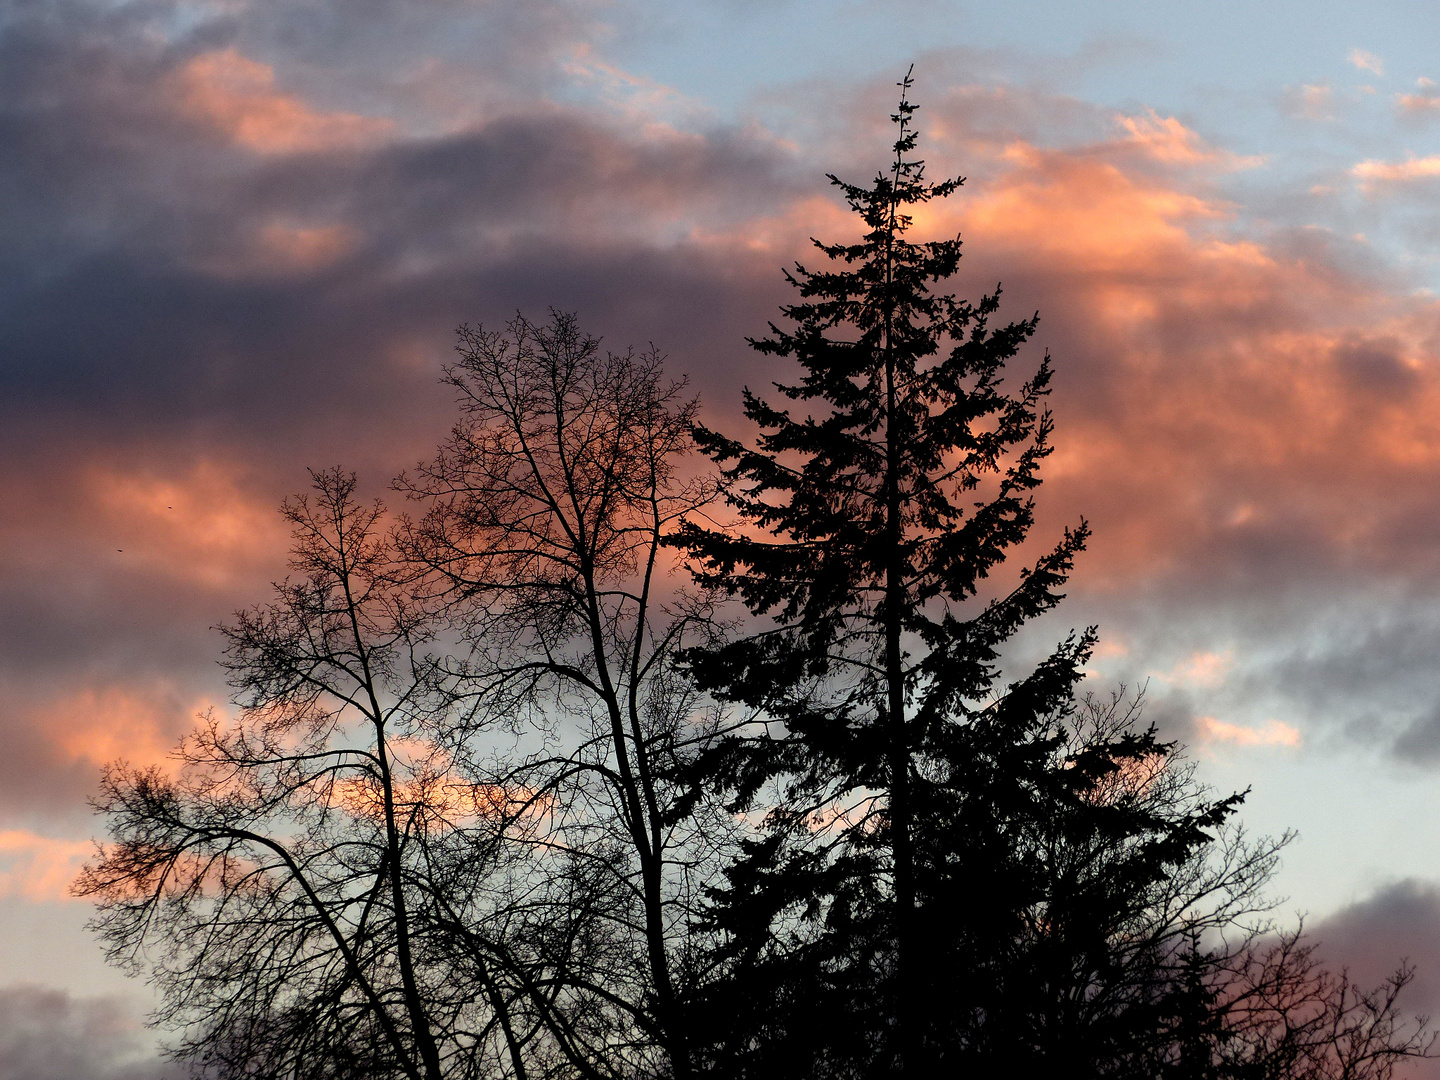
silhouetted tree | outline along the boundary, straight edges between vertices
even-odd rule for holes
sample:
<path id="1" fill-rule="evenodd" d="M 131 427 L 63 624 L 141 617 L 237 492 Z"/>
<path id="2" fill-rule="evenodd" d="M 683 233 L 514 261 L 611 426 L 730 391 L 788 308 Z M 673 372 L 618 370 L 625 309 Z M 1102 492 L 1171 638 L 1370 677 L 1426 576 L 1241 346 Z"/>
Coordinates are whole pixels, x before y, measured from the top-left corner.
<path id="1" fill-rule="evenodd" d="M 1299 930 L 1279 931 L 1270 919 L 1267 887 L 1286 838 L 1250 841 L 1233 818 L 1242 796 L 1216 797 L 1197 781 L 1193 764 L 1141 723 L 1140 701 L 1117 694 L 1104 702 L 1089 696 L 1037 721 L 1030 747 L 1048 744 L 1048 761 L 997 760 L 971 772 L 972 791 L 941 830 L 951 867 L 981 869 L 979 876 L 956 875 L 932 891 L 942 910 L 976 923 L 962 928 L 934 924 L 937 966 L 952 978 L 931 1041 L 939 1061 L 979 1075 L 1033 1074 L 1166 1080 L 1257 1077 L 1387 1077 L 1397 1061 L 1426 1052 L 1431 1041 L 1422 1022 L 1403 1020 L 1395 1001 L 1411 974 L 1403 969 L 1376 990 L 1366 990 L 1318 965 Z M 981 906 L 958 895 L 988 878 L 992 902 Z"/>
<path id="2" fill-rule="evenodd" d="M 960 240 L 911 241 L 909 208 L 952 194 L 961 180 L 925 181 L 905 78 L 891 167 L 866 188 L 832 178 L 864 228 L 857 244 L 815 242 L 829 266 L 786 274 L 800 298 L 753 348 L 797 364 L 798 381 L 775 383 L 785 407 L 745 391 L 744 412 L 761 431 L 752 445 L 700 426 L 696 443 L 723 468 L 724 494 L 740 518 L 731 528 L 689 522 L 680 538 L 703 585 L 740 599 L 756 622 L 750 635 L 683 654 L 700 688 L 750 713 L 753 723 L 724 737 L 691 768 L 697 791 L 720 789 L 758 825 L 709 897 L 708 922 L 722 936 L 717 973 L 689 1002 L 703 1060 L 714 1075 L 809 1077 L 960 1075 L 1169 1076 L 1295 1075 L 1233 1008 L 1265 934 L 1256 916 L 1276 849 L 1225 831 L 1241 797 L 1216 798 L 1194 784 L 1170 747 L 1115 707 L 1078 706 L 1074 697 L 1095 633 L 1072 635 L 1026 676 L 1003 682 L 999 651 L 1024 624 L 1052 608 L 1089 531 L 1083 522 L 1002 587 L 991 578 L 1030 531 L 1040 464 L 1050 452 L 1049 355 L 1014 390 L 1005 388 L 1006 365 L 1036 330 L 1036 317 L 994 328 L 1000 290 L 972 304 L 936 288 L 958 268 Z M 1317 1015 L 1357 1016 L 1332 983 L 1298 980 Z M 1360 1005 L 1375 1031 L 1394 1021 L 1392 997 Z M 1414 1051 L 1415 1042 L 1382 1037 L 1376 1063 Z M 1304 953 L 1292 948 L 1280 958 L 1288 978 Z"/>
<path id="3" fill-rule="evenodd" d="M 906 208 L 951 193 L 960 181 L 926 184 L 902 95 L 893 166 L 868 189 L 837 182 L 867 229 L 857 245 L 819 245 L 834 267 L 791 274 L 803 301 L 783 310 L 795 325 L 753 344 L 802 367 L 800 382 L 779 388 L 803 417 L 746 394 L 746 412 L 763 430 L 755 447 L 694 426 L 695 404 L 664 379 L 658 354 L 607 353 L 568 316 L 461 332 L 460 361 L 447 370 L 462 417 L 433 458 L 396 482 L 421 511 L 392 523 L 339 469 L 313 475 L 316 493 L 283 505 L 295 535 L 291 579 L 224 629 L 239 715 L 207 717 L 166 768 L 109 767 L 97 803 L 111 836 L 80 880 L 112 960 L 152 973 L 180 1055 L 216 1077 L 496 1080 L 1046 1075 L 1159 1080 L 1385 1080 L 1396 1062 L 1429 1046 L 1422 1028 L 1402 1023 L 1395 1002 L 1409 971 L 1366 993 L 1317 964 L 1300 933 L 1275 934 L 1263 898 L 1280 843 L 1248 841 L 1232 820 L 1242 796 L 1216 797 L 1140 717 L 1136 700 L 1075 697 L 1095 634 L 1073 634 L 1031 672 L 1005 683 L 1000 650 L 1025 623 L 1051 608 L 1088 533 L 1083 523 L 1002 588 L 991 580 L 1033 525 L 1032 491 L 1049 448 L 1049 361 L 1011 392 L 1002 379 L 1036 319 L 991 329 L 999 292 L 972 305 L 932 289 L 956 270 L 959 240 L 911 243 Z M 723 466 L 735 528 L 701 526 L 717 487 L 679 474 L 692 435 Z M 714 607 L 726 592 L 749 607 L 748 634 L 730 638 Z M 667 578 L 667 544 L 689 550 L 699 591 Z"/>
<path id="4" fill-rule="evenodd" d="M 184 1031 L 178 1051 L 224 1077 L 404 1076 L 414 1080 L 490 1075 L 489 1055 L 508 1052 L 492 1036 L 509 1021 L 507 991 L 456 979 L 447 943 L 436 941 L 418 837 L 444 827 L 434 797 L 446 770 L 427 734 L 433 719 L 456 705 L 453 682 L 424 651 L 434 640 L 435 621 L 408 593 L 382 525 L 382 509 L 354 501 L 355 478 L 337 471 L 314 474 L 316 495 L 287 501 L 283 511 L 296 530 L 292 571 L 271 604 L 242 613 L 223 631 L 240 713 L 232 724 L 212 714 L 178 749 L 173 768 L 107 767 L 96 805 L 114 838 L 77 884 L 101 906 L 95 922 L 112 959 L 135 966 L 150 957 L 163 1000 L 159 1018 Z M 504 852 L 472 848 L 487 871 Z M 466 1032 L 492 1043 L 479 1053 Z M 485 812 L 468 790 L 469 813 Z"/>
<path id="5" fill-rule="evenodd" d="M 502 332 L 462 329 L 461 360 L 446 375 L 461 394 L 462 419 L 433 460 L 398 482 L 427 512 L 387 529 L 381 508 L 356 505 L 352 476 L 317 474 L 318 497 L 285 504 L 296 531 L 295 572 L 271 606 L 243 614 L 225 631 L 241 712 L 233 723 L 213 718 L 181 747 L 178 774 L 116 766 L 107 771 L 99 804 L 113 839 L 79 885 L 102 903 L 97 925 L 117 960 L 161 950 L 162 1019 L 188 1029 L 178 1051 L 225 1076 L 587 1077 L 686 1076 L 690 1058 L 677 1001 L 709 954 L 696 935 L 697 888 L 714 878 L 736 824 L 703 800 L 677 818 L 670 805 L 689 790 L 674 778 L 716 723 L 670 661 L 675 649 L 713 636 L 706 600 L 666 586 L 661 543 L 682 515 L 704 504 L 714 486 L 677 480 L 673 464 L 688 446 L 694 406 L 661 377 L 659 356 L 605 353 L 564 314 L 538 326 L 518 317 Z"/>
<path id="6" fill-rule="evenodd" d="M 517 316 L 504 331 L 462 330 L 461 357 L 446 375 L 458 392 L 463 417 L 435 458 L 398 482 L 427 512 L 403 531 L 405 556 L 429 575 L 432 596 L 473 649 L 465 670 L 475 717 L 508 722 L 527 715 L 545 735 L 544 746 L 512 764 L 504 780 L 544 794 L 551 824 L 542 841 L 575 854 L 583 881 L 562 878 L 564 903 L 546 909 L 556 925 L 567 921 L 566 904 L 580 905 L 619 946 L 603 968 L 565 967 L 571 1006 L 614 1016 L 608 1044 L 594 1046 L 590 1066 L 598 1075 L 691 1075 L 690 1050 L 677 999 L 705 954 L 695 948 L 697 889 L 711 878 L 734 824 L 703 801 L 677 816 L 673 805 L 686 791 L 673 777 L 708 739 L 713 722 L 672 664 L 677 648 L 715 639 L 708 601 L 668 585 L 662 546 L 681 520 L 712 498 L 714 484 L 677 478 L 676 462 L 689 449 L 696 404 L 664 379 L 658 354 L 607 353 L 566 314 L 540 325 Z"/>
<path id="7" fill-rule="evenodd" d="M 745 392 L 745 413 L 764 432 L 753 447 L 701 427 L 696 440 L 725 470 L 728 497 L 746 524 L 741 531 L 690 526 L 683 538 L 704 584 L 729 591 L 774 624 L 763 632 L 687 659 L 700 686 L 783 725 L 783 737 L 734 738 L 711 761 L 706 782 L 729 784 L 747 806 L 765 783 L 783 782 L 785 798 L 768 810 L 766 838 L 755 841 L 717 920 L 757 927 L 789 910 L 870 936 L 865 955 L 828 959 L 878 1011 L 864 1038 L 879 1041 L 866 1068 L 922 1073 L 929 1067 L 924 1034 L 934 996 L 919 861 L 944 855 L 925 836 L 955 769 L 955 731 L 999 728 L 1002 745 L 1020 745 L 1008 730 L 1052 708 L 1069 693 L 1090 638 L 1069 641 L 1030 677 L 991 704 L 999 647 L 1025 622 L 1049 608 L 1088 532 L 1083 523 L 1022 575 L 1017 586 L 968 615 L 961 610 L 1031 526 L 1038 466 L 1048 454 L 1051 420 L 1041 407 L 1051 376 L 1048 358 L 1012 394 L 1001 385 L 1005 365 L 1035 330 L 1035 318 L 992 329 L 999 291 L 974 305 L 930 288 L 954 274 L 960 241 L 911 242 L 908 208 L 952 193 L 962 181 L 926 182 L 910 120 L 915 107 L 902 95 L 892 167 L 867 188 L 833 180 L 865 227 L 858 244 L 815 244 L 835 268 L 786 274 L 802 300 L 781 310 L 794 326 L 751 344 L 765 354 L 793 358 L 802 370 L 800 382 L 776 387 L 807 412 L 797 415 Z"/>

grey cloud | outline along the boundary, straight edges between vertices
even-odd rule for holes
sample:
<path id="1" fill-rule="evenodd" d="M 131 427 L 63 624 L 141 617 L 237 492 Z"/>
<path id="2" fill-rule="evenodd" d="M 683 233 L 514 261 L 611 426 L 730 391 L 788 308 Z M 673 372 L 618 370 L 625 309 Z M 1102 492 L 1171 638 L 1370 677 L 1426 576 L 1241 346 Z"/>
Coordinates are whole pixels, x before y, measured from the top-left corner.
<path id="1" fill-rule="evenodd" d="M 1345 968 L 1360 986 L 1376 986 L 1404 961 L 1415 968 L 1414 979 L 1398 1000 L 1403 1014 L 1440 1017 L 1440 886 L 1431 881 L 1408 879 L 1383 886 L 1370 895 L 1311 926 L 1312 937 L 1320 943 L 1319 954 L 1331 968 Z M 1401 1080 L 1436 1080 L 1440 1075 L 1440 1059 L 1406 1062 L 1396 1071 Z"/>
<path id="2" fill-rule="evenodd" d="M 174 5 L 141 2 L 116 9 L 72 3 L 32 4 L 0 27 L 0 193 L 0 343 L 0 458 L 6 463 L 0 569 L 0 729 L 12 750 L 0 770 L 6 817 L 75 818 L 96 770 L 56 748 L 56 699 L 83 686 L 170 687 L 177 701 L 157 710 L 159 726 L 173 735 L 190 721 L 183 705 L 201 696 L 224 698 L 212 625 L 265 594 L 267 581 L 283 574 L 281 551 L 199 578 L 180 576 L 144 546 L 157 539 L 96 503 L 93 468 L 176 479 L 204 461 L 234 469 L 249 501 L 267 509 L 305 482 L 303 466 L 347 462 L 376 485 L 429 451 L 450 421 L 451 403 L 437 379 L 458 322 L 494 321 L 551 304 L 576 311 L 614 347 L 655 342 L 703 390 L 733 392 L 730 372 L 751 362 L 740 336 L 760 330 L 782 289 L 773 265 L 692 245 L 675 224 L 724 223 L 783 205 L 794 161 L 765 139 L 721 126 L 700 134 L 645 137 L 592 109 L 538 103 L 447 134 L 401 135 L 377 145 L 264 158 L 236 149 L 173 109 L 166 82 L 195 55 L 235 45 L 261 56 L 287 42 L 302 83 L 329 64 L 383 44 L 327 38 L 340 9 L 259 4 L 243 26 L 213 23 L 176 35 Z M 277 269 L 245 263 L 246 245 L 269 223 L 350 229 L 353 247 L 325 265 Z M 377 3 L 375 15 L 438 35 L 438 12 Z M 545 48 L 539 23 L 524 33 L 529 51 Z M 290 39 L 277 28 L 282 17 L 298 20 Z"/>
<path id="3" fill-rule="evenodd" d="M 1413 767 L 1433 768 L 1440 759 L 1440 590 L 1420 577 L 1408 583 L 1353 574 L 1321 573 L 1324 557 L 1304 566 L 1293 537 L 1288 548 L 1277 541 L 1268 581 L 1259 565 L 1227 582 L 1222 574 L 1138 585 L 1124 597 L 1084 589 L 1083 567 L 1065 617 L 1072 623 L 1098 622 L 1103 638 L 1127 646 L 1128 655 L 1102 658 L 1097 664 L 1107 678 L 1137 685 L 1150 678 L 1148 717 L 1164 718 L 1168 736 L 1195 743 L 1194 716 L 1209 715 L 1230 723 L 1260 726 L 1275 718 L 1299 728 L 1306 742 L 1334 751 L 1357 747 L 1381 749 Z M 1213 685 L 1174 684 L 1163 679 L 1202 651 L 1224 658 Z"/>
<path id="4" fill-rule="evenodd" d="M 1408 879 L 1385 885 L 1368 896 L 1328 916 L 1310 929 L 1324 957 L 1333 966 L 1348 968 L 1360 982 L 1376 983 L 1406 961 L 1416 967 L 1416 977 L 1408 992 L 1409 1009 L 1440 1016 L 1440 885 L 1434 882 Z"/>
<path id="5" fill-rule="evenodd" d="M 145 38 L 140 17 L 99 44 L 98 18 L 86 8 L 80 27 L 39 18 L 0 28 L 0 138 L 11 150 L 0 164 L 0 189 L 11 194 L 0 222 L 0 378 L 7 409 L 77 407 L 172 432 L 214 413 L 266 422 L 292 402 L 333 409 L 377 393 L 392 404 L 423 392 L 394 371 L 394 351 L 419 337 L 441 356 L 452 325 L 474 315 L 487 280 L 520 281 L 538 251 L 568 267 L 594 266 L 601 275 L 590 287 L 607 293 L 612 258 L 670 261 L 693 269 L 705 261 L 672 236 L 675 221 L 722 223 L 780 205 L 791 165 L 771 144 L 723 127 L 695 137 L 641 139 L 594 113 L 550 106 L 446 136 L 403 137 L 369 150 L 318 152 L 260 161 L 222 145 L 178 116 L 160 88 L 198 47 L 195 40 L 161 47 Z M 256 238 L 269 227 L 344 229 L 348 251 L 320 266 L 251 267 Z M 526 306 L 556 301 L 548 281 L 519 300 Z"/>
<path id="6" fill-rule="evenodd" d="M 1356 338 L 1336 346 L 1333 356 L 1347 383 L 1356 392 L 1372 394 L 1384 398 L 1394 400 L 1417 388 L 1420 380 L 1416 370 L 1405 363 L 1401 343 L 1393 339 L 1372 339 Z"/>
<path id="7" fill-rule="evenodd" d="M 25 985 L 0 988 L 0 1080 L 179 1080 L 189 1072 L 158 1057 L 151 1038 L 140 1029 L 132 1007 L 115 998 L 78 998 L 63 992 Z"/>

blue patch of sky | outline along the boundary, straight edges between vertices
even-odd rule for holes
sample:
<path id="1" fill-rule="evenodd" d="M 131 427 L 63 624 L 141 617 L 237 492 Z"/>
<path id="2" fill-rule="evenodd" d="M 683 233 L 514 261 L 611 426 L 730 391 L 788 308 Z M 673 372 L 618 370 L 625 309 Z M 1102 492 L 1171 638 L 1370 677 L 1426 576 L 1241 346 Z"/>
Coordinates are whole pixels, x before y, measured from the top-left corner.
<path id="1" fill-rule="evenodd" d="M 1440 248 L 1440 216 L 1431 197 L 1440 182 L 1411 188 L 1408 198 L 1376 198 L 1349 173 L 1365 159 L 1398 161 L 1440 153 L 1440 109 L 1432 120 L 1400 114 L 1397 95 L 1416 92 L 1418 79 L 1440 79 L 1440 6 L 1429 3 L 1268 2 L 1155 3 L 1018 0 L 1003 4 L 936 0 L 778 0 L 731 0 L 683 5 L 633 0 L 607 10 L 610 32 L 595 43 L 598 52 L 619 68 L 673 88 L 723 121 L 753 117 L 786 136 L 786 90 L 798 84 L 848 84 L 897 76 L 918 60 L 922 101 L 926 65 L 959 74 L 973 69 L 975 82 L 1028 86 L 1130 114 L 1149 108 L 1178 117 L 1210 141 L 1235 155 L 1264 157 L 1264 165 L 1225 177 L 1218 191 L 1237 205 L 1237 229 L 1322 227 L 1375 250 L 1379 258 L 1420 285 L 1440 288 L 1440 266 L 1430 252 Z"/>

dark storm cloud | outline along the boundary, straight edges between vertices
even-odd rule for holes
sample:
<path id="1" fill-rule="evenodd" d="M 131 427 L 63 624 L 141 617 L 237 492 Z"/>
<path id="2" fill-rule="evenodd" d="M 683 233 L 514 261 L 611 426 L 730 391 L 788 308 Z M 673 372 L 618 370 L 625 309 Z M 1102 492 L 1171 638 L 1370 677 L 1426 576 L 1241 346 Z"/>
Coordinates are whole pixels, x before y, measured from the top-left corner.
<path id="1" fill-rule="evenodd" d="M 273 157 L 228 144 L 176 110 L 174 82 L 196 59 L 177 49 L 139 61 L 116 44 L 71 44 L 56 29 L 50 38 L 35 31 L 0 41 L 0 68 L 7 71 L 0 139 L 16 150 L 0 160 L 0 184 L 12 194 L 0 224 L 0 380 L 11 406 L 130 406 L 154 424 L 184 425 L 206 415 L 274 416 L 290 402 L 312 414 L 405 380 L 386 370 L 396 344 L 420 336 L 437 342 L 473 306 L 485 278 L 521 279 L 537 248 L 560 265 L 595 267 L 600 289 L 611 279 L 605 255 L 627 259 L 626 247 L 674 246 L 684 229 L 707 218 L 715 225 L 774 207 L 785 195 L 784 162 L 775 147 L 734 132 L 632 139 L 615 124 L 557 108 L 444 136 L 380 138 L 375 146 L 326 147 L 324 121 L 261 113 L 269 99 L 234 104 L 261 114 L 247 137 L 282 139 L 286 122 L 322 146 Z M 545 286 L 509 298 L 527 306 L 552 300 Z"/>

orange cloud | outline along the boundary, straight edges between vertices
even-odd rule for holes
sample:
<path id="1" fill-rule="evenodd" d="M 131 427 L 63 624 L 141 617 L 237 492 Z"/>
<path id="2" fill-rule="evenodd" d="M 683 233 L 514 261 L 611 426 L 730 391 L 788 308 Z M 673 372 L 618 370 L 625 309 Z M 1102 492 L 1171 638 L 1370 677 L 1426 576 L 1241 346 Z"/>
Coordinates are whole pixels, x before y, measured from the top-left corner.
<path id="1" fill-rule="evenodd" d="M 85 859 L 94 852 L 90 842 L 46 837 L 24 829 L 0 830 L 0 898 L 17 898 L 38 902 L 51 902 L 70 898 L 70 886 Z"/>
<path id="2" fill-rule="evenodd" d="M 1013 155 L 1023 165 L 964 206 L 962 222 L 972 243 L 990 249 L 1023 250 L 1031 255 L 1063 259 L 1068 265 L 1083 265 L 1092 273 L 1116 272 L 1158 248 L 1189 245 L 1187 223 L 1225 217 L 1226 208 L 1193 195 L 1133 178 L 1113 163 L 1023 149 Z M 943 210 L 937 207 L 933 220 L 937 225 Z"/>
<path id="3" fill-rule="evenodd" d="M 283 154 L 307 151 L 356 148 L 376 143 L 392 133 L 395 125 L 387 119 L 342 112 L 317 112 L 298 97 L 277 91 L 273 67 L 247 58 L 232 48 L 199 55 L 188 62 L 175 78 L 175 93 L 180 107 L 186 114 L 208 123 L 241 146 L 260 154 Z"/>
<path id="4" fill-rule="evenodd" d="M 1196 726 L 1203 743 L 1227 743 L 1243 747 L 1266 746 L 1297 747 L 1301 745 L 1301 733 L 1292 726 L 1276 720 L 1269 720 L 1261 729 L 1228 723 L 1208 716 L 1197 718 Z"/>
<path id="5" fill-rule="evenodd" d="M 1253 553 L 1275 545 L 1304 545 L 1293 572 L 1302 575 L 1336 560 L 1364 563 L 1373 572 L 1427 555 L 1386 538 L 1422 508 L 1440 473 L 1440 304 L 1343 269 L 1353 241 L 1316 229 L 1272 237 L 1236 226 L 1236 208 L 1214 195 L 1211 178 L 1225 154 L 1199 149 L 1186 128 L 1157 119 L 1123 126 L 1121 139 L 1056 150 L 1013 139 L 953 198 L 916 208 L 916 237 L 964 236 L 963 292 L 1004 279 L 1013 316 L 1038 307 L 1044 316 L 1034 352 L 1050 347 L 1057 357 L 1057 451 L 1047 464 L 1046 512 L 1054 522 L 1086 515 L 1096 528 L 1096 543 L 1083 560 L 1077 584 L 1093 592 L 1132 591 L 1161 576 L 1202 577 L 1219 568 L 1238 581 Z M 806 236 L 842 240 L 855 226 L 832 200 L 806 198 L 782 214 L 703 236 L 706 246 L 736 258 L 806 256 Z M 1218 660 L 1210 669 L 1171 673 L 1191 686 L 1224 675 Z M 1159 175 L 1134 154 L 1138 145 L 1149 162 L 1167 154 L 1174 169 Z M 936 172 L 959 171 L 933 154 Z"/>
<path id="6" fill-rule="evenodd" d="M 432 773 L 395 781 L 393 797 L 403 816 L 414 817 L 433 829 L 444 830 L 480 820 L 498 821 L 504 819 L 536 822 L 553 811 L 555 798 L 523 786 L 467 782 L 443 773 Z M 374 780 L 352 778 L 341 781 L 336 790 L 337 805 L 355 817 L 377 819 L 383 816 L 383 791 Z"/>
<path id="7" fill-rule="evenodd" d="M 1382 183 L 1400 183 L 1432 179 L 1440 175 L 1440 155 L 1431 155 L 1421 158 L 1411 158 L 1403 162 L 1388 162 L 1372 159 L 1361 162 L 1351 169 L 1351 173 L 1361 181 L 1363 186 L 1372 188 Z"/>
<path id="8" fill-rule="evenodd" d="M 213 588 L 221 588 L 252 579 L 257 568 L 277 564 L 288 546 L 288 532 L 270 500 L 259 501 L 242 490 L 236 471 L 221 463 L 202 461 L 181 472 L 163 475 L 148 471 L 129 472 L 110 465 L 93 465 L 86 480 L 91 501 L 112 524 L 110 531 L 127 566 L 187 580 Z"/>
<path id="9" fill-rule="evenodd" d="M 1091 588 L 1133 588 L 1137 575 L 1186 570 L 1197 561 L 1222 560 L 1246 538 L 1282 528 L 1324 538 L 1331 553 L 1362 552 L 1417 495 L 1414 474 L 1440 468 L 1440 309 L 1433 300 L 1396 294 L 1341 272 L 1332 254 L 1343 242 L 1319 230 L 1281 247 L 1231 229 L 1233 207 L 1206 192 L 1209 164 L 1195 156 L 1174 177 L 1160 178 L 1128 164 L 1114 144 L 1053 151 L 1015 142 L 1006 152 L 1002 171 L 917 214 L 917 230 L 926 235 L 962 234 L 972 255 L 963 266 L 971 274 L 983 258 L 985 278 L 1000 278 L 1046 315 L 1037 343 L 1056 351 L 1062 397 L 1058 450 L 1047 466 L 1052 509 L 1087 514 L 1098 529 L 1095 550 L 1084 558 L 1084 583 Z"/>
<path id="10" fill-rule="evenodd" d="M 97 767 L 119 759 L 141 766 L 166 763 L 179 735 L 194 723 L 194 719 L 216 703 L 203 699 L 182 702 L 172 687 L 161 685 L 144 686 L 110 685 L 83 689 L 54 701 L 37 711 L 32 722 L 46 733 L 52 745 L 65 758 Z"/>
<path id="11" fill-rule="evenodd" d="M 1231 169 L 1255 167 L 1264 161 L 1258 157 L 1239 157 L 1211 146 L 1196 132 L 1186 126 L 1174 117 L 1161 117 L 1152 109 L 1139 116 L 1118 116 L 1117 121 L 1126 133 L 1124 143 L 1140 149 L 1153 159 L 1162 163 L 1191 166 L 1198 165 L 1218 165 Z"/>
<path id="12" fill-rule="evenodd" d="M 1375 54 L 1359 48 L 1351 49 L 1347 61 L 1358 69 L 1383 77 L 1385 70 L 1384 61 Z"/>

